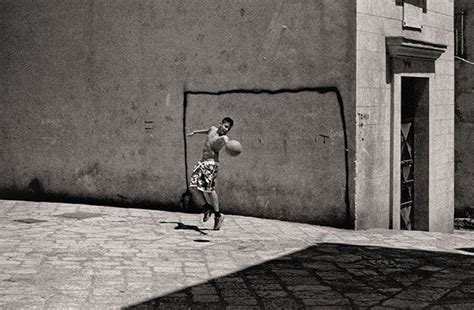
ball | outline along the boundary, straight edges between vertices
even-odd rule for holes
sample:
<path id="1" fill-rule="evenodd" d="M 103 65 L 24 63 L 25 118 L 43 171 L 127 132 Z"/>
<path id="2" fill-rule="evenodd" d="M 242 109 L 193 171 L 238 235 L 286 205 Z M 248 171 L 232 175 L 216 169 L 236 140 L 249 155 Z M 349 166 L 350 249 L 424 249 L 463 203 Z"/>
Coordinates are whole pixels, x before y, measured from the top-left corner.
<path id="1" fill-rule="evenodd" d="M 242 151 L 242 147 L 240 143 L 236 140 L 229 140 L 225 145 L 225 149 L 228 155 L 229 154 L 231 156 L 238 156 Z"/>

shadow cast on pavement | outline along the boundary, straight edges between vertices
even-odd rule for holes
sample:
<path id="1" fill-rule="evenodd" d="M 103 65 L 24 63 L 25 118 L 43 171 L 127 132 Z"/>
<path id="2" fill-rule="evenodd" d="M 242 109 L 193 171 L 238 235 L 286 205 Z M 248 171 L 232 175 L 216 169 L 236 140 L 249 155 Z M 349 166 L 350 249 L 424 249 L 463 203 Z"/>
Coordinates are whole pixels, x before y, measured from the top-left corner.
<path id="1" fill-rule="evenodd" d="M 392 308 L 421 308 L 437 306 L 441 309 L 474 309 L 474 256 L 452 253 L 380 247 L 326 243 L 322 243 L 288 255 L 274 259 L 252 267 L 162 296 L 123 308 L 124 309 L 293 309 L 331 307 L 339 309 L 369 308 L 378 306 Z"/>
<path id="2" fill-rule="evenodd" d="M 160 223 L 165 223 L 177 224 L 177 227 L 176 225 L 175 230 L 190 230 L 198 232 L 203 235 L 207 235 L 207 233 L 203 231 L 210 229 L 204 228 L 199 228 L 198 226 L 194 225 L 187 225 L 180 222 L 176 222 L 160 221 Z"/>

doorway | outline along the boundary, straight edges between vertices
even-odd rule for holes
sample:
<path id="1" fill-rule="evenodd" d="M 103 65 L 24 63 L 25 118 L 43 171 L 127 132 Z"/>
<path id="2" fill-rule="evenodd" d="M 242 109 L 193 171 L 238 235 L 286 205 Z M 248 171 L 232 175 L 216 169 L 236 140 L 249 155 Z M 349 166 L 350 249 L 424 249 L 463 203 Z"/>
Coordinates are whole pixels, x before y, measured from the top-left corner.
<path id="1" fill-rule="evenodd" d="M 429 214 L 429 78 L 411 77 L 402 77 L 401 80 L 400 155 L 400 229 L 407 230 L 428 230 Z"/>

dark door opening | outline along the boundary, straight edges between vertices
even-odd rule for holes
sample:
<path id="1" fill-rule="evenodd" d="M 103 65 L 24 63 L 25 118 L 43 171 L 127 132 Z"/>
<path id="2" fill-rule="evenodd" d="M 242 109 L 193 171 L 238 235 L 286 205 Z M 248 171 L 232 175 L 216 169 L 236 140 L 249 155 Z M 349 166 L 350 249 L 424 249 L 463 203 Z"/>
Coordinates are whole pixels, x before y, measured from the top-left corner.
<path id="1" fill-rule="evenodd" d="M 401 100 L 401 146 L 400 171 L 401 175 L 400 194 L 400 228 L 406 230 L 428 230 L 429 202 L 429 100 L 429 78 L 402 77 Z"/>

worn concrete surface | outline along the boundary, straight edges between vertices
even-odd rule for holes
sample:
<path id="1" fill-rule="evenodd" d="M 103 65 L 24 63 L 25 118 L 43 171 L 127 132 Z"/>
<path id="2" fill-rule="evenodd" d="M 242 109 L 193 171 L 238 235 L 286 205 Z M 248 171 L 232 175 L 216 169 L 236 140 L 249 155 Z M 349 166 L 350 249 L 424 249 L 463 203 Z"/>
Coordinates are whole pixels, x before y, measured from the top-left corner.
<path id="1" fill-rule="evenodd" d="M 457 231 L 453 234 L 381 230 L 354 231 L 248 217 L 227 215 L 221 232 L 210 230 L 212 222 L 200 223 L 201 215 L 148 210 L 51 203 L 0 200 L 0 309 L 70 309 L 163 308 L 233 309 L 262 308 L 317 308 L 333 306 L 338 309 L 364 308 L 381 309 L 401 308 L 470 309 L 474 307 L 474 248 L 474 232 Z"/>

